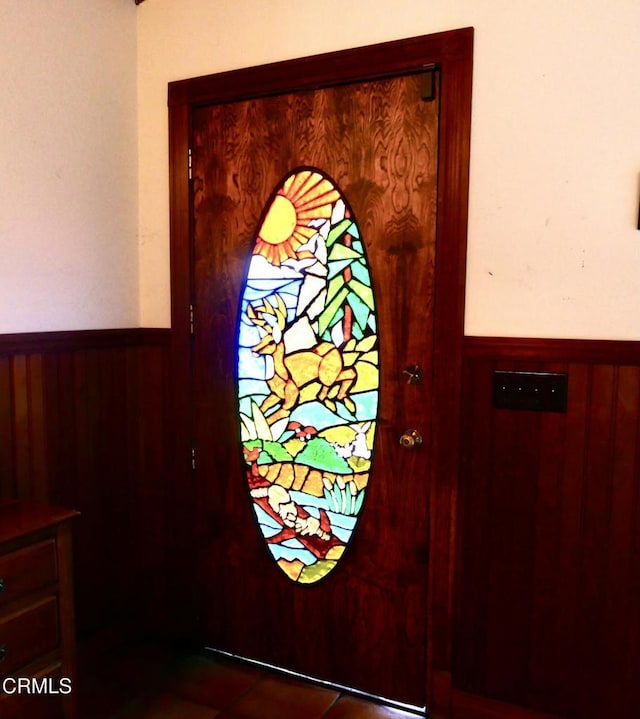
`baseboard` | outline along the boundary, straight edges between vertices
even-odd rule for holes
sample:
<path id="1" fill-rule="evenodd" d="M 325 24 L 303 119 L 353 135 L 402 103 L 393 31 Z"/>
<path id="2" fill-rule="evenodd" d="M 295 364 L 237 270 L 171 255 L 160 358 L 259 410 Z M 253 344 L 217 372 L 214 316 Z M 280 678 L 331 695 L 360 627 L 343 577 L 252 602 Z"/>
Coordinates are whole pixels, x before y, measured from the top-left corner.
<path id="1" fill-rule="evenodd" d="M 562 717 L 494 700 L 454 689 L 452 693 L 452 719 L 563 719 Z"/>

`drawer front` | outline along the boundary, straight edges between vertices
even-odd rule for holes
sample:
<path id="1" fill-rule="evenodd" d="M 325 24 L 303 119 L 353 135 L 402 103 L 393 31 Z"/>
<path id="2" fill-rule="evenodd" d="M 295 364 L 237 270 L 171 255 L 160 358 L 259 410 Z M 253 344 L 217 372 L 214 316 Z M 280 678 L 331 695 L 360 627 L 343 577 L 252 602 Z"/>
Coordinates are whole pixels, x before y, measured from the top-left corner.
<path id="1" fill-rule="evenodd" d="M 56 598 L 52 596 L 18 612 L 0 618 L 0 677 L 6 677 L 35 659 L 55 650 L 59 643 L 58 618 L 58 611 Z"/>
<path id="2" fill-rule="evenodd" d="M 55 581 L 57 577 L 55 540 L 50 539 L 0 557 L 0 607 L 4 606 L 16 599 Z"/>
<path id="3" fill-rule="evenodd" d="M 0 692 L 0 718 L 5 719 L 63 719 L 63 703 L 61 694 L 36 693 L 35 689 L 29 693 L 24 692 L 18 693 L 15 688 L 16 684 L 12 683 L 8 686 L 9 694 Z M 33 675 L 40 683 L 40 687 L 44 686 L 41 682 L 50 682 L 54 690 L 60 686 L 61 668 L 59 664 L 55 664 Z"/>

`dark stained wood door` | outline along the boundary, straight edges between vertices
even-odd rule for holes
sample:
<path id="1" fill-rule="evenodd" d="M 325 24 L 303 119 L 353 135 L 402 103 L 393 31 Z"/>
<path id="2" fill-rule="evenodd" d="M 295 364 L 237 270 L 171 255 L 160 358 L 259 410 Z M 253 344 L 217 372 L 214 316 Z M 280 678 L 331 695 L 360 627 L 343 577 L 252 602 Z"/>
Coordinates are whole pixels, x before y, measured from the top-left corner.
<path id="1" fill-rule="evenodd" d="M 423 99 L 425 78 L 419 74 L 196 109 L 193 118 L 194 279 L 197 326 L 194 342 L 199 519 L 203 537 L 204 621 L 205 641 L 213 647 L 322 679 L 416 705 L 425 704 L 428 581 L 429 495 L 435 247 L 438 140 L 438 97 Z M 282 176 L 301 164 L 320 168 L 334 179 L 352 207 L 366 246 L 377 304 L 380 344 L 380 398 L 377 436 L 368 496 L 352 541 L 338 567 L 322 582 L 311 586 L 296 585 L 280 572 L 266 549 L 254 519 L 241 460 L 235 391 L 235 343 L 239 303 L 247 261 L 262 211 Z M 418 430 L 424 441 L 420 448 L 402 448 L 399 437 L 409 428 Z M 419 364 L 423 380 L 413 384 L 404 370 Z"/>
<path id="2" fill-rule="evenodd" d="M 176 515 L 175 574 L 182 587 L 175 604 L 187 611 L 197 596 L 200 641 L 212 647 L 406 703 L 448 706 L 450 682 L 456 480 L 464 294 L 473 29 L 459 30 L 169 83 L 172 304 L 172 472 Z M 234 341 L 245 268 L 260 215 L 279 181 L 295 167 L 309 164 L 330 175 L 353 209 L 365 243 L 376 296 L 381 356 L 381 391 L 374 468 L 356 533 L 340 564 L 326 578 L 310 586 L 295 585 L 277 568 L 253 517 L 236 421 Z M 421 73 L 427 65 L 438 69 L 436 99 L 424 102 Z M 398 438 L 409 428 L 419 429 L 425 440 L 419 451 L 401 450 Z M 419 363 L 425 379 L 419 384 L 407 384 L 406 366 Z M 190 335 L 190 304 L 195 318 L 195 335 Z M 191 466 L 194 442 L 198 469 Z"/>

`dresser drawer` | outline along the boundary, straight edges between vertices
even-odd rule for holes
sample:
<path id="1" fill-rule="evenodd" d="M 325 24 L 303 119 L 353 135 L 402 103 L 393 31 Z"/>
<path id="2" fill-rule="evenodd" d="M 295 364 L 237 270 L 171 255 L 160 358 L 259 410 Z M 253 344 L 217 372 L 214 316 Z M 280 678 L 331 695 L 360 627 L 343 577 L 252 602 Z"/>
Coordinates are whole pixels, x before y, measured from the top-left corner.
<path id="1" fill-rule="evenodd" d="M 59 643 L 58 616 L 57 600 L 53 596 L 45 599 L 24 609 L 5 616 L 0 616 L 0 678 L 9 675 L 35 659 L 55 650 Z"/>
<path id="2" fill-rule="evenodd" d="M 71 520 L 77 516 L 77 512 L 40 503 L 29 503 L 12 500 L 3 501 L 0 497 L 0 683 L 0 719 L 77 719 L 73 689 L 76 675 L 74 615 L 71 556 Z"/>
<path id="3" fill-rule="evenodd" d="M 10 693 L 0 693 L 0 718 L 5 719 L 63 719 L 63 701 L 62 694 L 35 693 L 35 691 L 27 693 L 19 693 L 15 688 L 15 684 L 11 683 L 9 687 Z M 39 682 L 51 682 L 54 688 L 58 688 L 62 673 L 60 664 L 56 663 L 32 675 Z"/>
<path id="4" fill-rule="evenodd" d="M 56 581 L 57 576 L 55 540 L 51 539 L 10 553 L 0 557 L 0 608 L 20 597 Z"/>

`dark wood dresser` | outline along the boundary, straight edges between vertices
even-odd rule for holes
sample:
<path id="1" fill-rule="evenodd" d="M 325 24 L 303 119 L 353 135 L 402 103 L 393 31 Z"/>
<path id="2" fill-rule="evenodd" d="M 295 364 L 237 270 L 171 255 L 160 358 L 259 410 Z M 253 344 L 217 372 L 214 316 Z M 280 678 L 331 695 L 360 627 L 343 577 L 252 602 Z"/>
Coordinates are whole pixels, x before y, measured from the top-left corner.
<path id="1" fill-rule="evenodd" d="M 0 499 L 0 719 L 76 719 L 74 698 L 76 671 L 71 539 L 71 521 L 78 513 L 46 505 Z"/>

